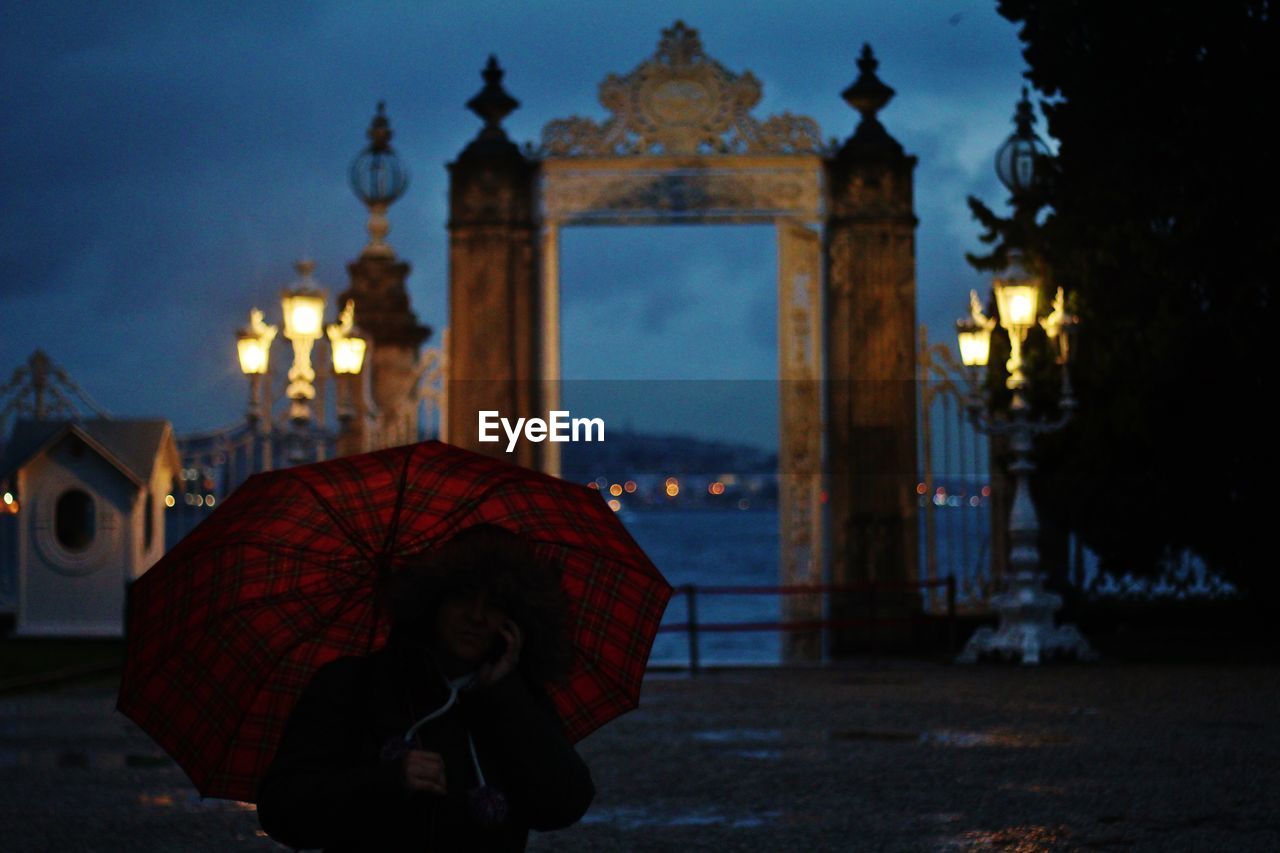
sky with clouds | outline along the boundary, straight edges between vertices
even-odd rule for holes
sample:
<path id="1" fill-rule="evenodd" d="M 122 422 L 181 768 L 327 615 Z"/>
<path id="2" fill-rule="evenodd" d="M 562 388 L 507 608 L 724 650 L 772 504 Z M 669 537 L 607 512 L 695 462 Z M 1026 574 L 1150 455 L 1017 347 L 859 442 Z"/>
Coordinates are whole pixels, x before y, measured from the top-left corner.
<path id="1" fill-rule="evenodd" d="M 537 140 L 546 121 L 576 115 L 603 120 L 595 89 L 608 72 L 624 74 L 653 54 L 661 31 L 679 18 L 699 31 L 706 53 L 734 72 L 752 71 L 764 86 L 756 117 L 787 111 L 815 118 L 825 138 L 849 136 L 857 117 L 838 95 L 855 77 L 857 52 L 869 41 L 880 61 L 879 76 L 898 92 L 880 118 L 919 163 L 916 171 L 918 315 L 934 340 L 949 340 L 970 288 L 986 286 L 962 255 L 981 246 L 964 200 L 971 193 L 998 207 L 1006 200 L 991 167 L 994 151 L 1009 132 L 1024 66 L 1015 27 L 995 14 L 994 3 L 965 0 L 804 0 L 737 2 L 416 1 L 401 3 L 35 3 L 9 7 L 0 37 L 0 198 L 0 371 L 5 377 L 41 347 L 105 408 L 118 417 L 167 416 L 182 433 L 228 426 L 242 417 L 247 390 L 234 356 L 234 335 L 256 304 L 278 323 L 278 295 L 301 256 L 315 259 L 317 279 L 334 295 L 346 287 L 346 265 L 365 244 L 365 212 L 346 184 L 346 167 L 360 148 L 377 100 L 386 100 L 396 149 L 414 176 L 408 194 L 390 209 L 391 245 L 413 266 L 408 289 L 420 320 L 438 329 L 447 324 L 447 164 L 474 135 L 480 122 L 462 106 L 483 85 L 478 73 L 492 52 L 506 70 L 505 87 L 522 105 L 504 124 L 513 140 Z M 660 226 L 644 228 L 569 228 L 562 233 L 562 336 L 565 378 L 762 380 L 776 376 L 776 245 L 766 226 Z"/>

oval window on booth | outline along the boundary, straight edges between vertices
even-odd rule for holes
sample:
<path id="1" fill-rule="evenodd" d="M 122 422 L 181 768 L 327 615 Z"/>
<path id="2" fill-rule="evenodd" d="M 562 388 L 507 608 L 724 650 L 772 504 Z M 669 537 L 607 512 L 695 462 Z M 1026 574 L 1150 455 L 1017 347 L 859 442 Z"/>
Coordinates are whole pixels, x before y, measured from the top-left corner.
<path id="1" fill-rule="evenodd" d="M 95 504 L 93 498 L 83 490 L 73 489 L 62 494 L 57 501 L 55 511 L 55 533 L 58 543 L 69 551 L 82 551 L 92 543 L 96 531 L 95 514 Z"/>

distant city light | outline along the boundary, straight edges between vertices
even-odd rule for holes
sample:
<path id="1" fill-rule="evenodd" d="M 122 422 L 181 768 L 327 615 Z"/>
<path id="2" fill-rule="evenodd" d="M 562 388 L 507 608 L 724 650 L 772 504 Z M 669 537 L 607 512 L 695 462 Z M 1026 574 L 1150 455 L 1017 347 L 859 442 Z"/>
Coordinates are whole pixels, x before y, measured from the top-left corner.
<path id="1" fill-rule="evenodd" d="M 6 505 L 13 504 L 14 498 L 11 492 L 5 492 L 3 496 L 3 500 Z"/>
<path id="2" fill-rule="evenodd" d="M 667 482 L 665 490 L 668 497 L 676 497 L 679 493 L 679 484 L 672 479 Z"/>
<path id="3" fill-rule="evenodd" d="M 608 506 L 615 512 L 619 512 L 622 506 L 620 501 L 615 498 L 608 501 Z"/>
<path id="4" fill-rule="evenodd" d="M 184 502 L 188 505 L 195 505 L 195 496 L 189 492 L 184 494 Z"/>
<path id="5" fill-rule="evenodd" d="M 750 508 L 750 504 L 749 499 L 743 498 L 738 501 L 737 505 L 740 510 L 746 510 Z"/>
<path id="6" fill-rule="evenodd" d="M 708 485 L 708 493 L 712 495 L 720 495 L 724 493 L 725 487 L 723 483 L 719 481 L 714 481 Z"/>
<path id="7" fill-rule="evenodd" d="M 923 482 L 917 483 L 916 491 L 918 495 L 922 495 L 926 494 L 927 490 L 927 484 Z"/>
<path id="8" fill-rule="evenodd" d="M 205 497 L 205 505 L 208 507 L 213 507 L 215 502 L 215 496 L 212 494 L 207 494 Z"/>
<path id="9" fill-rule="evenodd" d="M 623 488 L 621 484 L 615 483 L 610 486 L 609 490 L 610 494 L 616 497 L 620 496 L 623 492 Z"/>
<path id="10" fill-rule="evenodd" d="M 981 490 L 982 497 L 989 497 L 991 493 L 991 487 L 988 485 L 984 485 Z"/>
<path id="11" fill-rule="evenodd" d="M 625 493 L 631 494 L 635 492 L 637 488 L 637 483 L 633 480 L 627 480 L 623 486 Z"/>
<path id="12" fill-rule="evenodd" d="M 978 507 L 981 503 L 981 499 L 976 495 L 969 498 L 969 502 L 970 506 L 974 507 Z"/>
<path id="13" fill-rule="evenodd" d="M 598 483 L 594 481 L 591 481 L 587 483 L 588 488 L 599 491 L 600 487 Z"/>
<path id="14" fill-rule="evenodd" d="M 202 507 L 204 503 L 204 499 L 202 495 L 195 495 L 193 501 L 195 506 Z"/>
<path id="15" fill-rule="evenodd" d="M 167 494 L 164 499 L 166 507 L 171 508 L 175 506 L 176 502 L 175 498 L 173 494 Z"/>

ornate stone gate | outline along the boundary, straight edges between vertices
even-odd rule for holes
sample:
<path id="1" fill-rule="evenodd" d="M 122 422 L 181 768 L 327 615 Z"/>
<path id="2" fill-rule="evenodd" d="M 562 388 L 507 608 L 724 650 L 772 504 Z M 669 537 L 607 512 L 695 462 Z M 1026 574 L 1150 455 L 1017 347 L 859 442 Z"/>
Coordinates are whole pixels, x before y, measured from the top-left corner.
<path id="1" fill-rule="evenodd" d="M 761 121 L 750 115 L 761 96 L 761 83 L 750 73 L 735 74 L 705 54 L 695 31 L 679 22 L 663 32 L 656 54 L 625 76 L 610 75 L 600 86 L 600 101 L 612 115 L 602 123 L 577 117 L 547 123 L 539 151 L 518 149 L 499 124 L 519 104 L 501 88 L 502 72 L 493 58 L 484 72 L 486 86 L 468 105 L 486 125 L 451 166 L 449 440 L 482 452 L 496 452 L 477 440 L 476 411 L 487 409 L 539 417 L 559 404 L 559 234 L 563 227 L 589 224 L 772 223 L 778 238 L 781 582 L 787 585 L 824 582 L 824 493 L 830 497 L 832 580 L 915 578 L 914 353 L 914 269 L 911 173 L 914 163 L 881 128 L 874 115 L 893 93 L 875 78 L 875 61 L 864 51 L 862 76 L 844 95 L 864 116 L 857 133 L 838 151 L 824 150 L 815 121 L 785 113 Z M 523 442 L 514 461 L 558 474 L 558 444 Z M 819 631 L 788 633 L 783 651 L 788 659 L 816 659 L 822 655 Z M 818 620 L 824 612 L 817 595 L 784 598 L 784 621 Z M 830 649 L 837 655 L 857 645 L 849 632 L 834 632 Z M 873 448 L 858 448 L 861 435 L 875 436 Z M 848 603 L 832 598 L 832 613 L 838 616 Z M 824 478 L 823 434 L 828 444 Z"/>

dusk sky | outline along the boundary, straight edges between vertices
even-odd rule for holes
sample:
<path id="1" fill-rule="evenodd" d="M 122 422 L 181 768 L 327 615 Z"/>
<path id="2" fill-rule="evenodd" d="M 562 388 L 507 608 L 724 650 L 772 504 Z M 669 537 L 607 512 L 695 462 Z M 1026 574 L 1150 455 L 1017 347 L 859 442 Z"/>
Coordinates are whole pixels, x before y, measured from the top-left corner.
<path id="1" fill-rule="evenodd" d="M 413 266 L 408 288 L 419 319 L 438 330 L 447 325 L 446 168 L 481 125 L 463 105 L 482 85 L 479 72 L 491 52 L 506 70 L 505 87 L 522 105 L 504 124 L 515 141 L 539 140 L 544 123 L 573 115 L 604 120 L 596 89 L 607 73 L 625 74 L 652 55 L 662 31 L 679 18 L 699 32 L 706 53 L 736 74 L 750 70 L 764 84 L 758 119 L 786 111 L 815 118 L 825 138 L 849 136 L 857 117 L 838 95 L 857 76 L 856 57 L 866 41 L 880 60 L 879 76 L 898 92 L 880 119 L 919 163 L 916 173 L 918 315 L 935 340 L 951 341 L 970 288 L 988 286 L 962 256 L 980 247 L 964 198 L 972 193 L 1003 210 L 1006 194 L 993 175 L 993 153 L 1009 131 L 1024 67 L 1015 28 L 996 14 L 993 2 L 664 2 L 431 2 L 408 3 L 10 4 L 0 39 L 4 220 L 0 235 L 0 374 L 5 379 L 41 347 L 113 416 L 169 418 L 181 434 L 231 425 L 242 419 L 248 387 L 235 362 L 234 335 L 255 305 L 279 324 L 279 290 L 293 280 L 293 261 L 310 256 L 331 298 L 347 287 L 345 264 L 365 245 L 365 209 L 347 187 L 347 165 L 360 149 L 377 100 L 386 100 L 397 151 L 414 176 L 408 194 L 390 209 L 390 244 Z M 771 226 L 659 226 L 565 229 L 561 259 L 563 375 L 571 379 L 770 379 L 777 376 L 776 247 Z M 283 366 L 289 355 L 281 338 L 272 359 Z M 728 430 L 723 437 L 770 439 Z"/>

